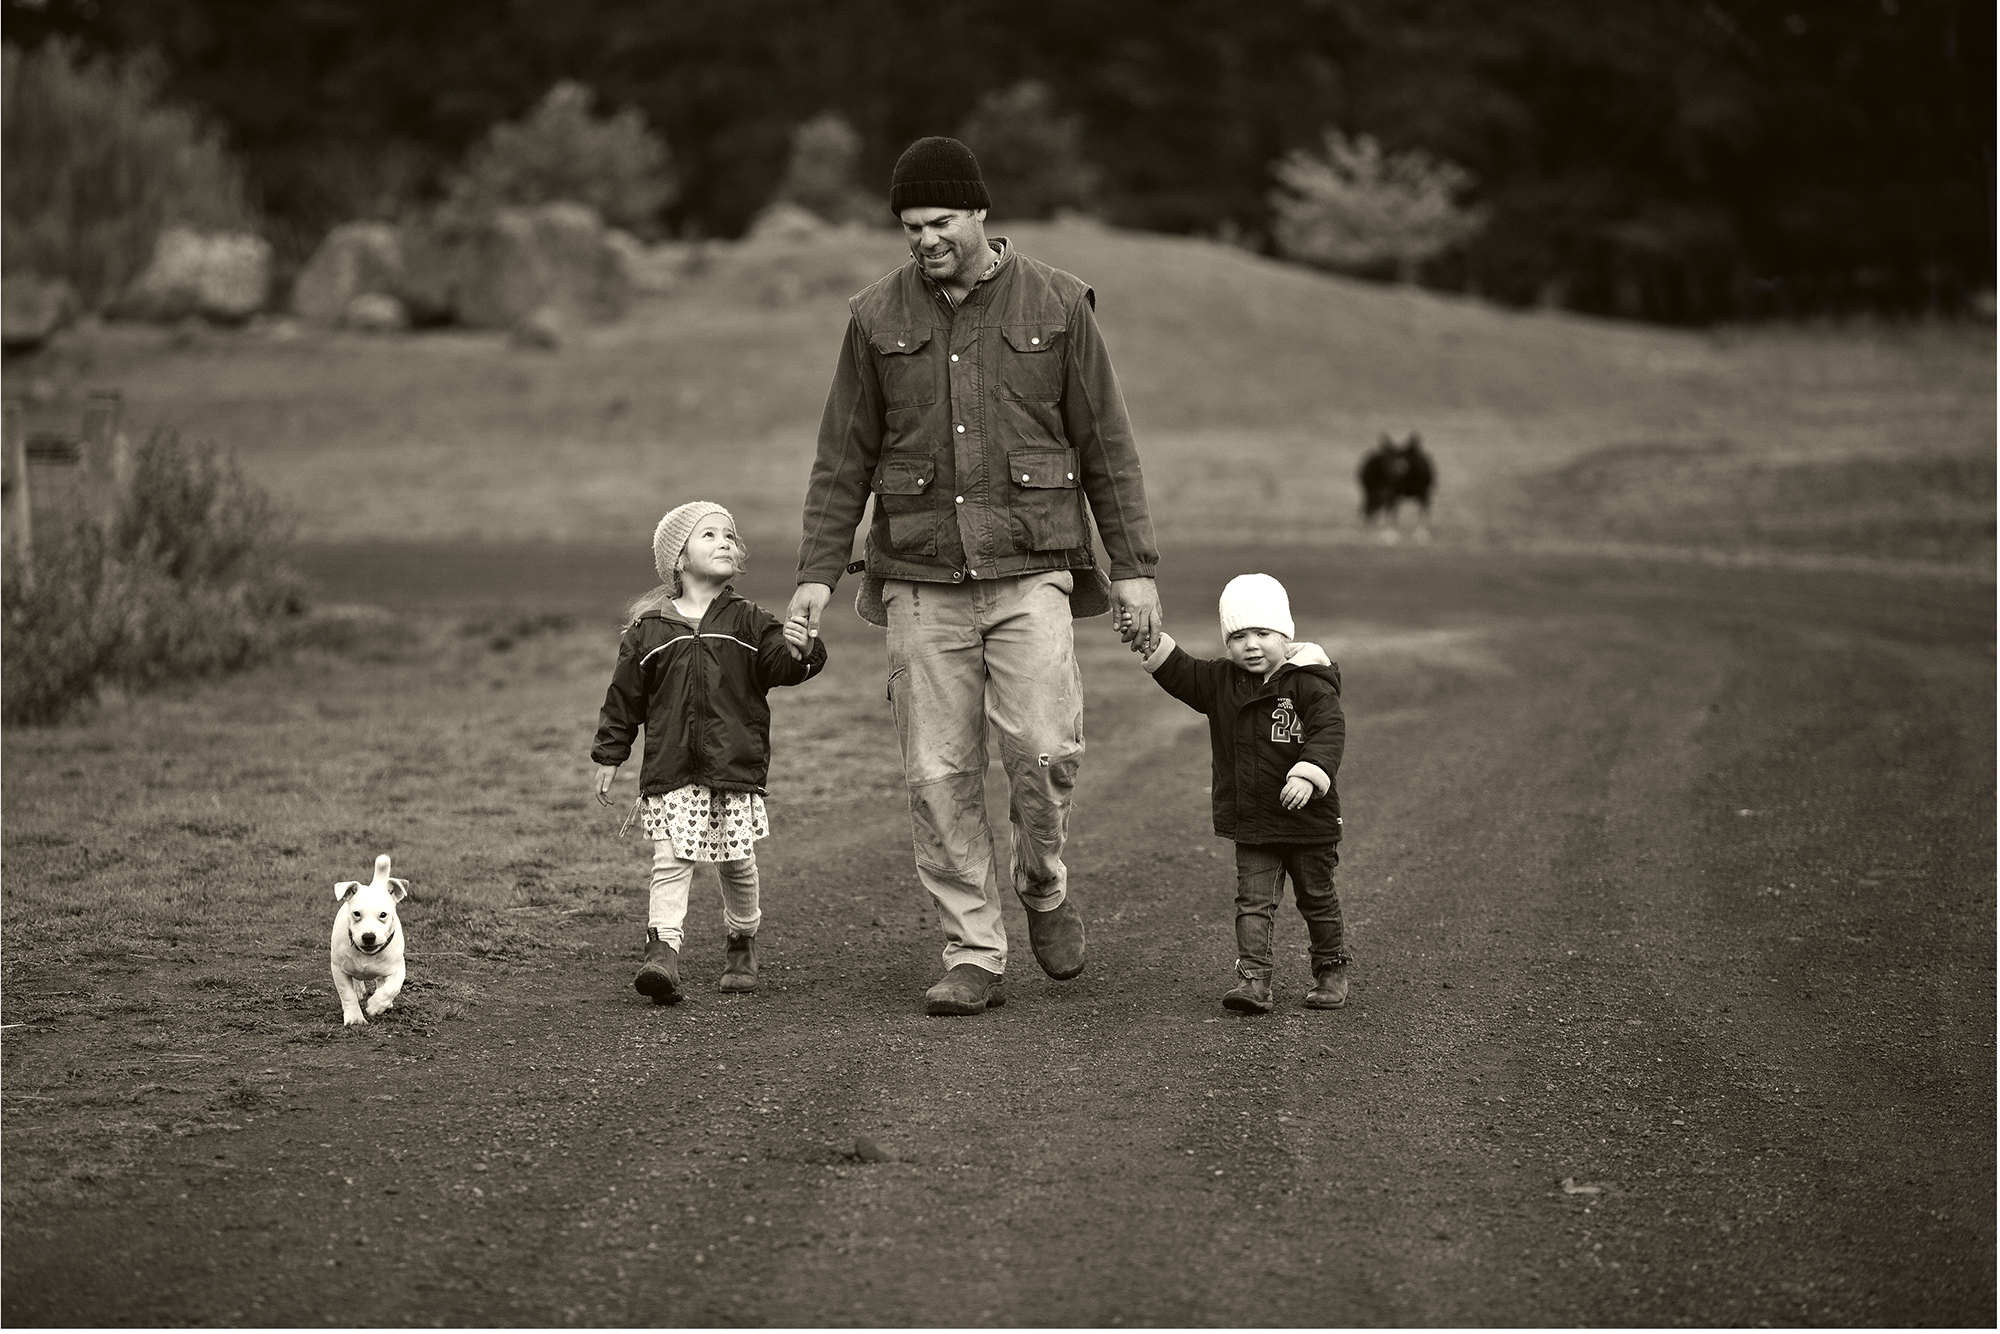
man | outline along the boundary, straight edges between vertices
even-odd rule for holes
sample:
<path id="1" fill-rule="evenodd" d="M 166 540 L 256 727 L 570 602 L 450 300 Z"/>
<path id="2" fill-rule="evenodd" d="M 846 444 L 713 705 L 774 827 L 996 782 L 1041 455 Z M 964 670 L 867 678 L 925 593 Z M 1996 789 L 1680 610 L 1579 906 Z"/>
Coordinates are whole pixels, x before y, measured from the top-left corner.
<path id="1" fill-rule="evenodd" d="M 893 170 L 890 204 L 910 243 L 912 262 L 857 294 L 822 423 L 804 514 L 797 589 L 788 610 L 813 632 L 841 574 L 866 568 L 856 610 L 889 632 L 889 690 L 910 794 L 917 873 L 936 903 L 946 938 L 944 977 L 925 994 L 930 1015 L 973 1015 L 1002 1003 L 1000 980 L 1008 960 L 997 856 L 983 795 L 989 718 L 1010 783 L 1014 889 L 1026 909 L 1032 952 L 1051 978 L 1073 978 L 1084 969 L 1085 936 L 1061 860 L 1082 744 L 1082 695 L 1070 620 L 1117 608 L 1121 638 L 1136 652 L 1151 653 L 1160 636 L 1154 543 L 1139 461 L 1121 393 L 1094 319 L 1094 292 L 1079 279 L 1024 256 L 983 230 L 989 199 L 974 155 L 959 141 L 934 136 L 911 144 Z M 875 504 L 863 562 L 846 565 L 869 496 Z M 1094 519 L 1110 561 L 1110 587 L 1097 569 L 1086 514 Z"/>

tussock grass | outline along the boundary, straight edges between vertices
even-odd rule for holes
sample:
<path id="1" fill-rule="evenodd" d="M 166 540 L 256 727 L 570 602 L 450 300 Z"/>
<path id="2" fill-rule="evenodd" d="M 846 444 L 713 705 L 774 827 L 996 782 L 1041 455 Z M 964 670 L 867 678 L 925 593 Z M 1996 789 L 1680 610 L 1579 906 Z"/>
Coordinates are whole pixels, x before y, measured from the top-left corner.
<path id="1" fill-rule="evenodd" d="M 247 483 L 232 461 L 161 430 L 134 452 L 132 478 L 108 524 L 75 507 L 56 511 L 37 536 L 32 573 L 11 557 L 0 579 L 7 643 L 0 713 L 9 722 L 50 722 L 93 699 L 105 685 L 144 690 L 172 680 L 226 673 L 267 658 L 280 647 L 288 619 L 300 609 L 297 584 L 282 563 L 288 537 L 284 518 L 263 491 Z"/>

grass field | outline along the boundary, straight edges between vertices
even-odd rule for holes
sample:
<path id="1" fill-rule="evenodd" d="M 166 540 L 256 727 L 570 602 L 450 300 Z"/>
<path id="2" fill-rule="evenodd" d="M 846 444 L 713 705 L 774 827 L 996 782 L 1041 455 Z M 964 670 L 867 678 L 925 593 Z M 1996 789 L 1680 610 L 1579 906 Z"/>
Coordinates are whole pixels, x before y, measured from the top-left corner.
<path id="1" fill-rule="evenodd" d="M 1674 331 L 1550 313 L 1512 313 L 1423 291 L 1338 280 L 1211 243 L 1072 225 L 1003 227 L 1023 249 L 1091 280 L 1140 439 L 1162 540 L 1228 540 L 1249 528 L 1281 540 L 1350 540 L 1359 533 L 1353 470 L 1378 433 L 1420 431 L 1440 464 L 1439 538 L 1478 545 L 1569 544 L 1951 563 L 1989 571 L 1994 557 L 1994 333 L 1989 326 L 1879 326 Z M 640 548 L 658 512 L 695 492 L 724 501 L 765 545 L 793 542 L 808 460 L 850 292 L 900 260 L 896 236 L 840 233 L 804 246 L 724 249 L 699 274 L 620 325 L 586 333 L 555 354 L 512 349 L 498 336 L 446 333 L 411 338 L 107 329 L 76 336 L 22 373 L 61 399 L 97 385 L 122 389 L 137 425 L 172 424 L 237 452 L 252 475 L 294 505 L 307 541 L 635 542 Z"/>
<path id="2" fill-rule="evenodd" d="M 561 965 L 566 939 L 528 930 L 527 919 L 629 915 L 639 854 L 589 798 L 586 752 L 612 650 L 613 609 L 644 586 L 646 542 L 661 510 L 697 495 L 730 504 L 758 547 L 750 593 L 782 601 L 815 426 L 845 315 L 839 295 L 898 262 L 894 236 L 835 236 L 803 252 L 724 255 L 674 294 L 553 354 L 518 350 L 493 335 L 367 336 L 109 328 L 81 331 L 9 377 L 38 389 L 37 418 L 58 421 L 93 387 L 123 391 L 135 430 L 171 425 L 224 446 L 291 508 L 322 569 L 363 569 L 330 600 L 392 602 L 400 612 L 324 609 L 295 659 L 229 681 L 110 702 L 74 723 L 6 734 L 3 967 L 69 972 L 71 984 L 6 994 L 7 1022 L 80 1026 L 99 1065 L 10 1073 L 5 1194 L 10 1203 L 79 1190 L 136 1162 L 158 1138 L 225 1127 L 260 1095 L 190 1077 L 134 1090 L 122 1071 L 245 1029 L 310 1050 L 337 1039 L 323 969 L 302 985 L 299 964 L 324 947 L 333 880 L 361 876 L 385 848 L 418 889 L 426 952 Z M 1431 294 L 1329 279 L 1213 244 L 1071 226 L 1007 230 L 1024 249 L 1090 279 L 1140 436 L 1162 541 L 1176 545 L 1361 541 L 1352 472 L 1378 431 L 1420 430 L 1441 465 L 1440 545 L 1665 552 L 1729 559 L 1886 562 L 1990 579 L 1994 555 L 1994 341 L 1991 327 L 1667 331 L 1549 314 L 1512 314 Z M 773 785 L 794 828 L 839 820 L 844 803 L 898 801 L 876 635 L 843 611 L 829 623 L 834 665 L 807 697 L 779 697 Z M 423 980 L 405 995 L 413 1024 L 447 1023 L 479 1000 L 471 984 Z M 1449 691 L 1454 670 L 1448 628 L 1407 690 Z M 564 550 L 591 552 L 604 577 L 535 582 Z M 136 961 L 168 971 L 175 985 L 137 997 L 123 980 Z M 458 574 L 413 597 L 426 548 Z M 1170 606 L 1212 607 L 1213 590 L 1168 589 Z M 1124 666 L 1098 644 L 1092 684 Z"/>

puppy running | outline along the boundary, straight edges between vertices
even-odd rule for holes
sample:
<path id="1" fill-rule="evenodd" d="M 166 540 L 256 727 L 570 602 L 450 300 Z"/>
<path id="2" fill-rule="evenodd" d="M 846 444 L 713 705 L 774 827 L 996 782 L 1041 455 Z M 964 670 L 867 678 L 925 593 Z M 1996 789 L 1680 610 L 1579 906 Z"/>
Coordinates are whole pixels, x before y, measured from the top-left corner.
<path id="1" fill-rule="evenodd" d="M 333 926 L 331 940 L 331 971 L 346 1026 L 366 1025 L 362 1000 L 366 996 L 365 1016 L 374 1017 L 391 1007 L 405 980 L 404 943 L 396 904 L 407 895 L 407 882 L 390 877 L 391 858 L 386 853 L 377 857 L 373 882 L 339 881 L 333 889 L 341 905 Z"/>

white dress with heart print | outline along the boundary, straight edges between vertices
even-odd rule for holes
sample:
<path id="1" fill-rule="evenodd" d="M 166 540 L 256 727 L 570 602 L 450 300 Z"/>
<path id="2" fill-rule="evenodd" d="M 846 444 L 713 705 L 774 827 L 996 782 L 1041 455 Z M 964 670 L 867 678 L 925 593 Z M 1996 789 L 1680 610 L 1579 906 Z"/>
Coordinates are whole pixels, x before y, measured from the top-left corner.
<path id="1" fill-rule="evenodd" d="M 655 841 L 670 840 L 677 856 L 685 861 L 734 862 L 754 855 L 754 841 L 769 836 L 768 821 L 763 795 L 753 792 L 723 791 L 692 783 L 668 793 L 644 798 L 640 815 L 641 828 Z"/>

